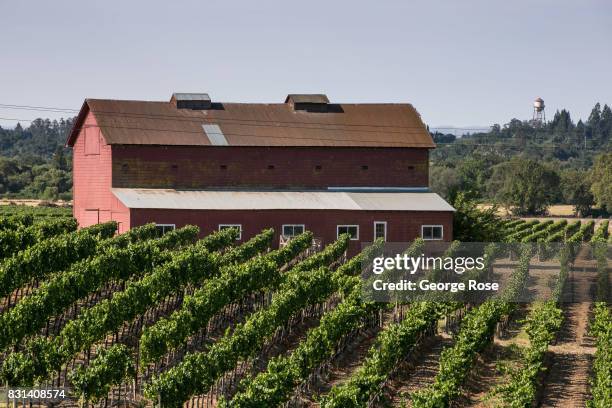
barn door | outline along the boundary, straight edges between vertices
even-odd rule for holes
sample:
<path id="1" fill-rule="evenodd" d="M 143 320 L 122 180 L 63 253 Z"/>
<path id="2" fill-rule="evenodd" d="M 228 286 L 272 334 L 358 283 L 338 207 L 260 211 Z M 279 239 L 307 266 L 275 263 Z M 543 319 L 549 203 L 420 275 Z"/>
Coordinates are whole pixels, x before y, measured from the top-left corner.
<path id="1" fill-rule="evenodd" d="M 87 209 L 83 212 L 83 216 L 79 224 L 80 227 L 85 227 L 99 223 L 99 210 L 97 209 Z"/>

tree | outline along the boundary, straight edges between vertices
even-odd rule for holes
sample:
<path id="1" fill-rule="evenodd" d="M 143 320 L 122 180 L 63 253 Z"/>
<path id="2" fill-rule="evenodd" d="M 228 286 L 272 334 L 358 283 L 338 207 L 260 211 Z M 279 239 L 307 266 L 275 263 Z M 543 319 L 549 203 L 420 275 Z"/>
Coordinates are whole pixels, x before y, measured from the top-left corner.
<path id="1" fill-rule="evenodd" d="M 600 128 L 601 112 L 601 108 L 599 103 L 597 103 L 592 110 L 587 121 L 587 133 L 586 131 L 587 138 L 592 140 L 592 148 L 598 146 L 601 138 Z"/>
<path id="2" fill-rule="evenodd" d="M 461 185 L 461 191 L 470 198 L 473 199 L 481 198 L 485 190 L 485 182 L 488 175 L 486 174 L 489 167 L 482 158 L 477 155 L 474 155 L 459 163 L 457 170 Z"/>
<path id="3" fill-rule="evenodd" d="M 455 169 L 443 166 L 431 166 L 429 171 L 430 179 L 430 183 L 429 183 L 431 190 L 439 194 L 449 201 L 452 201 L 460 189 L 460 182 L 459 177 Z"/>
<path id="4" fill-rule="evenodd" d="M 64 149 L 62 146 L 58 146 L 55 151 L 54 155 L 53 156 L 53 163 L 55 168 L 59 170 L 67 170 L 67 161 L 64 153 Z"/>
<path id="5" fill-rule="evenodd" d="M 605 153 L 597 156 L 593 165 L 591 190 L 596 202 L 600 207 L 608 212 L 612 212 L 612 153 Z"/>
<path id="6" fill-rule="evenodd" d="M 601 139 L 602 145 L 609 144 L 610 140 L 612 136 L 612 111 L 610 107 L 606 104 L 603 108 L 601 113 L 599 125 L 599 132 L 601 133 L 602 141 Z"/>
<path id="7" fill-rule="evenodd" d="M 574 125 L 571 119 L 570 113 L 564 109 L 556 112 L 553 119 L 549 124 L 550 130 L 553 136 L 553 141 L 556 143 L 568 142 L 572 133 L 574 129 Z"/>
<path id="8" fill-rule="evenodd" d="M 454 239 L 465 242 L 499 242 L 502 238 L 501 218 L 497 214 L 497 205 L 486 209 L 479 209 L 476 202 L 467 198 L 464 193 L 458 193 L 452 204 L 456 210 L 453 219 L 453 231 Z"/>
<path id="9" fill-rule="evenodd" d="M 594 203 L 594 198 L 591 189 L 590 175 L 588 171 L 572 170 L 566 170 L 561 173 L 561 185 L 563 200 L 566 204 L 570 204 L 574 206 L 574 214 L 585 216 L 589 214 Z"/>
<path id="10" fill-rule="evenodd" d="M 497 200 L 518 215 L 541 214 L 545 212 L 547 207 L 558 197 L 559 176 L 554 170 L 541 164 L 537 161 L 515 157 L 510 161 L 494 167 L 493 172 L 489 185 L 489 190 Z"/>
<path id="11" fill-rule="evenodd" d="M 433 139 L 436 144 L 449 144 L 455 142 L 456 138 L 456 136 L 452 134 L 444 134 L 440 132 L 436 132 L 431 135 Z"/>

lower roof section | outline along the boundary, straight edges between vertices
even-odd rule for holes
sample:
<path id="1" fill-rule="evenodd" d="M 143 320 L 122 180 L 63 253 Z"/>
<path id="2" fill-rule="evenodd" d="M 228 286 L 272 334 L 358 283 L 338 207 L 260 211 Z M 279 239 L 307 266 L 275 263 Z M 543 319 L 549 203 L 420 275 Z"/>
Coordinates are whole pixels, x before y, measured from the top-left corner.
<path id="1" fill-rule="evenodd" d="M 440 211 L 451 212 L 456 210 L 436 193 L 372 192 L 292 191 L 219 191 L 197 190 L 149 189 L 113 188 L 112 192 L 126 207 L 136 209 L 214 210 L 343 210 L 366 211 Z"/>

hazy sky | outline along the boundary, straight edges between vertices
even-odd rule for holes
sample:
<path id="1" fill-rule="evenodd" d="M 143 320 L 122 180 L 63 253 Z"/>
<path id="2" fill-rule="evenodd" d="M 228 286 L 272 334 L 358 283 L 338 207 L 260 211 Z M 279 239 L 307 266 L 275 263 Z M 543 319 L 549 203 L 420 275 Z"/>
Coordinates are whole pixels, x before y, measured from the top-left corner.
<path id="1" fill-rule="evenodd" d="M 167 100 L 173 91 L 209 93 L 214 100 L 230 102 L 282 102 L 287 93 L 325 92 L 333 102 L 411 102 L 428 124 L 465 126 L 507 122 L 511 117 L 530 118 L 533 98 L 543 96 L 550 118 L 556 109 L 568 108 L 575 117 L 586 117 L 595 102 L 612 103 L 612 0 L 493 0 L 303 1 L 151 1 L 48 1 L 0 0 L 0 104 L 32 105 L 79 109 L 85 97 L 125 99 Z M 60 115 L 0 108 L 0 117 L 27 119 Z M 16 122 L 0 121 L 3 127 Z"/>

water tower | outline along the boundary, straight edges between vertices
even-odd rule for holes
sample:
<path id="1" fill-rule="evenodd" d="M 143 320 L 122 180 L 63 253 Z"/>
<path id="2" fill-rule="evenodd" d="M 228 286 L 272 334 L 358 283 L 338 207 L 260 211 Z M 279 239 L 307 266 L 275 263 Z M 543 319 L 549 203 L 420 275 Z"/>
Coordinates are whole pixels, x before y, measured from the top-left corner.
<path id="1" fill-rule="evenodd" d="M 545 123 L 545 104 L 543 99 L 539 97 L 534 100 L 533 107 L 534 107 L 533 118 L 533 123 L 539 125 Z"/>

